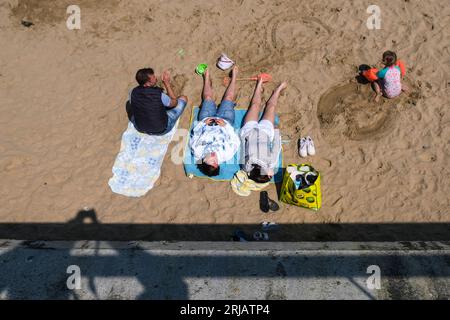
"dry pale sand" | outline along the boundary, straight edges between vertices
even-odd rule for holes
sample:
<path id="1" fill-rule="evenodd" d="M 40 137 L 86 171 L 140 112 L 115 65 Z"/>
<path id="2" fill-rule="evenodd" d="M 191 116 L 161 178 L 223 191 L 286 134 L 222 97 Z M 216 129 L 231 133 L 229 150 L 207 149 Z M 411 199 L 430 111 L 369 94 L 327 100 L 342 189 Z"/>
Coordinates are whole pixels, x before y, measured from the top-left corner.
<path id="1" fill-rule="evenodd" d="M 102 223 L 244 224 L 272 220 L 279 223 L 380 222 L 450 222 L 450 8 L 448 0 L 376 1 L 382 11 L 382 30 L 367 30 L 366 25 L 368 1 L 235 0 L 231 1 L 61 0 L 1 0 L 0 8 L 0 222 L 66 222 L 84 207 L 94 208 Z M 240 64 L 241 76 L 251 76 L 261 71 L 270 72 L 276 81 L 266 86 L 265 99 L 278 81 L 287 79 L 289 86 L 279 101 L 282 133 L 293 140 L 284 147 L 285 163 L 299 163 L 296 140 L 302 135 L 311 135 L 316 141 L 318 155 L 307 160 L 322 172 L 323 208 L 316 212 L 282 204 L 279 214 L 266 216 L 259 211 L 257 192 L 246 199 L 235 195 L 228 184 L 186 178 L 182 165 L 171 162 L 171 151 L 178 152 L 175 142 L 171 144 L 158 183 L 146 196 L 136 199 L 113 194 L 107 183 L 128 121 L 124 106 L 128 90 L 134 86 L 134 74 L 139 67 L 151 66 L 158 72 L 170 67 L 178 92 L 189 96 L 189 108 L 182 118 L 180 128 L 187 128 L 191 107 L 200 103 L 201 79 L 193 71 L 198 62 L 213 64 L 222 51 Z M 369 102 L 371 92 L 367 86 L 357 84 L 355 78 L 358 64 L 379 64 L 382 52 L 389 49 L 395 50 L 408 66 L 407 81 L 412 89 L 410 95 L 376 104 Z M 65 25 L 67 5 L 76 3 L 81 7 L 82 29 L 70 32 Z M 240 82 L 238 98 L 239 105 L 248 106 L 253 83 Z M 218 99 L 223 91 L 221 80 L 226 74 L 215 67 L 212 72 Z M 28 29 L 19 23 L 23 18 L 35 23 Z M 268 190 L 272 198 L 276 198 L 276 189 L 274 185 Z"/>

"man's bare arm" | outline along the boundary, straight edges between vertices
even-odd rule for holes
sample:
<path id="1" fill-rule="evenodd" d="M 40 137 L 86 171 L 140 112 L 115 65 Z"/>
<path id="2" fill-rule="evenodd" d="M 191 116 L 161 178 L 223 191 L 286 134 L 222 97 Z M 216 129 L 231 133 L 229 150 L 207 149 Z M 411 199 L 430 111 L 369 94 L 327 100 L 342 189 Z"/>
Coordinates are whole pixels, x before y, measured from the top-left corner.
<path id="1" fill-rule="evenodd" d="M 162 81 L 167 92 L 167 94 L 170 98 L 171 99 L 169 108 L 170 107 L 174 107 L 177 106 L 178 102 L 177 98 L 173 91 L 172 87 L 170 83 L 170 74 L 168 71 L 164 71 L 163 75 L 162 76 Z"/>

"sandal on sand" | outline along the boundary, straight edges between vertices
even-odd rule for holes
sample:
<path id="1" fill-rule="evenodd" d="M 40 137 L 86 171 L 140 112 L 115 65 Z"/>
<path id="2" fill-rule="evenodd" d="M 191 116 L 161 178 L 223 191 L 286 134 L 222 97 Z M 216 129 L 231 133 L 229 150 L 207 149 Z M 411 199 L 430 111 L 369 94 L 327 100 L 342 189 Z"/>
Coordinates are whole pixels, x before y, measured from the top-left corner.
<path id="1" fill-rule="evenodd" d="M 274 201 L 271 199 L 269 199 L 269 208 L 271 211 L 275 211 L 274 212 L 279 210 L 280 208 L 278 204 Z"/>
<path id="2" fill-rule="evenodd" d="M 269 239 L 269 238 L 268 234 L 264 232 L 256 231 L 253 235 L 254 240 L 259 241 L 268 241 Z"/>
<path id="3" fill-rule="evenodd" d="M 260 192 L 260 209 L 265 213 L 269 212 L 270 208 L 269 199 L 267 191 L 264 191 Z"/>
<path id="4" fill-rule="evenodd" d="M 274 211 L 278 211 L 279 209 L 279 205 L 274 201 L 268 197 L 268 195 L 267 191 L 262 191 L 260 194 L 260 208 L 264 213 L 268 213 L 270 211 L 268 210 Z"/>
<path id="5" fill-rule="evenodd" d="M 278 229 L 279 227 L 279 225 L 274 222 L 270 222 L 264 221 L 262 224 L 262 230 L 265 231 L 273 231 Z"/>
<path id="6" fill-rule="evenodd" d="M 236 229 L 232 238 L 233 241 L 246 242 L 248 241 L 247 238 L 246 234 L 241 230 L 240 229 Z"/>

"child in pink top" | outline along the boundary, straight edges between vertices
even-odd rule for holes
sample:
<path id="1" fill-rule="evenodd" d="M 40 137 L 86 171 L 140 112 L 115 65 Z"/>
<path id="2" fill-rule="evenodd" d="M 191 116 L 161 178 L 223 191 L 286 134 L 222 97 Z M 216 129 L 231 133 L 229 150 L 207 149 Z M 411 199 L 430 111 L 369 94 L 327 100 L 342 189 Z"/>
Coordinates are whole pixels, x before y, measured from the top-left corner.
<path id="1" fill-rule="evenodd" d="M 376 92 L 376 96 L 374 100 L 377 102 L 379 101 L 381 94 L 388 98 L 394 98 L 400 95 L 402 91 L 406 91 L 407 89 L 405 85 L 401 83 L 402 76 L 404 75 L 400 67 L 397 62 L 397 57 L 395 52 L 389 51 L 383 52 L 383 64 L 386 66 L 376 74 L 378 80 L 373 82 L 373 87 Z"/>

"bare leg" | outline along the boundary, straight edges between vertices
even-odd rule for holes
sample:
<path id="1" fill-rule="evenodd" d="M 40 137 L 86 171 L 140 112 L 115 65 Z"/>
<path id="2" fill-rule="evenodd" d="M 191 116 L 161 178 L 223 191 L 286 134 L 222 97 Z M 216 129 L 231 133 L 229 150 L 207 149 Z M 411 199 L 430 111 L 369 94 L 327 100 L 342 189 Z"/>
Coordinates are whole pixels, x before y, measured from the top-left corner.
<path id="1" fill-rule="evenodd" d="M 234 102 L 236 97 L 235 94 L 236 81 L 238 72 L 238 67 L 236 66 L 235 65 L 232 71 L 232 75 L 231 80 L 225 92 L 222 100 L 225 101 L 225 100 Z"/>
<path id="2" fill-rule="evenodd" d="M 213 92 L 212 85 L 208 69 L 207 68 L 203 76 L 204 82 L 202 94 L 202 98 L 204 101 L 207 100 L 213 100 Z"/>
<path id="3" fill-rule="evenodd" d="M 274 125 L 275 121 L 275 110 L 278 100 L 280 94 L 287 86 L 287 82 L 283 82 L 273 91 L 272 95 L 266 105 L 262 119 L 263 120 L 267 120 L 273 123 Z"/>
<path id="4" fill-rule="evenodd" d="M 372 87 L 376 93 L 375 98 L 374 96 L 374 100 L 375 102 L 379 102 L 380 98 L 382 95 L 381 88 L 378 82 L 377 81 L 373 81 L 375 82 L 372 82 Z"/>
<path id="5" fill-rule="evenodd" d="M 261 109 L 262 101 L 262 87 L 263 83 L 262 79 L 259 79 L 255 88 L 255 89 L 251 102 L 250 107 L 248 110 L 244 119 L 244 124 L 250 121 L 258 121 L 259 119 L 259 113 Z"/>

